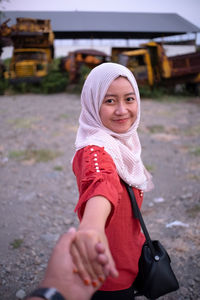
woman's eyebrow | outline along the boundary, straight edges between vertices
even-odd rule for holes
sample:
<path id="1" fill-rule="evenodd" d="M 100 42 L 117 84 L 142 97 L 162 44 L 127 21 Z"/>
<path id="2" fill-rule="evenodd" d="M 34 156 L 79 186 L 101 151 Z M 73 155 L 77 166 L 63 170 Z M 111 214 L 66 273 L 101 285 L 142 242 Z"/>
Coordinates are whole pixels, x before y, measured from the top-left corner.
<path id="1" fill-rule="evenodd" d="M 116 94 L 105 94 L 105 97 L 111 97 L 118 96 Z M 135 92 L 128 92 L 130 93 L 126 93 L 125 96 L 134 95 L 135 95 Z"/>
<path id="2" fill-rule="evenodd" d="M 131 95 L 135 95 L 135 92 L 132 92 L 125 94 L 126 96 Z"/>
<path id="3" fill-rule="evenodd" d="M 115 94 L 105 94 L 105 97 L 109 97 L 116 96 Z"/>

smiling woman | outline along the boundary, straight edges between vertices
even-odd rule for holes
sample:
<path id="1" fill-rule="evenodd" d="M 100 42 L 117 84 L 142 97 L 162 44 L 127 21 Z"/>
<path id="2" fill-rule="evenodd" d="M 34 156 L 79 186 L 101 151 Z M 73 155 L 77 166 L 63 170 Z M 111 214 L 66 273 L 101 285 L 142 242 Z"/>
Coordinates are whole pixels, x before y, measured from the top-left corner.
<path id="1" fill-rule="evenodd" d="M 79 200 L 75 209 L 81 221 L 71 251 L 75 264 L 81 278 L 88 285 L 99 286 L 104 282 L 101 288 L 94 296 L 93 300 L 106 299 L 134 299 L 132 285 L 138 273 L 138 263 L 144 241 L 144 236 L 140 229 L 139 221 L 132 217 L 131 203 L 127 193 L 125 185 L 121 178 L 132 187 L 140 207 L 143 199 L 143 190 L 147 191 L 152 188 L 151 176 L 145 168 L 141 159 L 141 146 L 137 132 L 140 116 L 140 97 L 138 87 L 133 74 L 124 66 L 113 63 L 103 63 L 90 72 L 84 84 L 81 95 L 81 102 L 82 108 L 76 140 L 76 151 L 73 161 L 73 170 L 76 176 L 79 190 Z M 118 276 L 105 278 L 100 267 L 94 261 L 94 246 L 97 241 L 101 241 L 105 247 L 105 252 L 109 260 L 109 264 L 111 268 L 116 265 L 118 272 Z"/>

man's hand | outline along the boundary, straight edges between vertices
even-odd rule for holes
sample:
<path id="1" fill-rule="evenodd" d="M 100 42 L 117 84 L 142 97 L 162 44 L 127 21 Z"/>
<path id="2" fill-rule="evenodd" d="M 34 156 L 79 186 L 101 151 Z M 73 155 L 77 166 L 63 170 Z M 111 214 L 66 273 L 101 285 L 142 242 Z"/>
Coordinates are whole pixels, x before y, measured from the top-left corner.
<path id="1" fill-rule="evenodd" d="M 81 279 L 78 273 L 74 273 L 74 267 L 70 253 L 70 248 L 72 243 L 75 239 L 76 234 L 76 230 L 72 227 L 69 231 L 60 238 L 55 247 L 50 258 L 44 278 L 40 286 L 43 287 L 53 287 L 57 289 L 67 300 L 86 300 L 90 299 L 93 294 L 100 286 L 95 287 L 91 285 L 86 285 Z M 103 245 L 97 243 L 96 247 L 97 259 L 104 269 L 105 273 L 109 271 L 106 269 L 108 260 L 105 254 L 104 255 L 105 250 Z"/>

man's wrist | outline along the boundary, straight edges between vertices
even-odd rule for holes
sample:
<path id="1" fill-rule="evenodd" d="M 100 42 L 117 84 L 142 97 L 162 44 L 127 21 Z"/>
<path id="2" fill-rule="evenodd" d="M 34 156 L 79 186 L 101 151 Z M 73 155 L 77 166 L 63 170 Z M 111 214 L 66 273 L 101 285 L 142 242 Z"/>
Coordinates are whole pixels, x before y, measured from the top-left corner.
<path id="1" fill-rule="evenodd" d="M 31 292 L 25 299 L 35 300 L 39 299 L 52 300 L 68 300 L 55 288 L 50 288 L 40 287 Z"/>
<path id="2" fill-rule="evenodd" d="M 29 296 L 24 299 L 26 300 L 41 300 L 43 298 L 37 297 L 29 297 Z"/>

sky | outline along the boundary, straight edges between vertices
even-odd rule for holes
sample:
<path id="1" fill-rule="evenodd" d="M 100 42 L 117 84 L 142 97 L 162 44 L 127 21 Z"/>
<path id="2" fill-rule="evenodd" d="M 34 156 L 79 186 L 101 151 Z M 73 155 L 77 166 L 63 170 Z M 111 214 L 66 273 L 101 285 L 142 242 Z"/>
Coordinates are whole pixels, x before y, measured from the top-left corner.
<path id="1" fill-rule="evenodd" d="M 200 27 L 200 0 L 146 0 L 95 0 L 58 0 L 54 1 L 46 0 L 1 0 L 0 9 L 3 10 L 31 10 L 38 11 L 36 10 L 55 11 L 93 11 L 134 12 L 155 12 L 162 13 L 160 12 L 171 13 L 177 13 L 191 22 L 196 26 Z"/>

